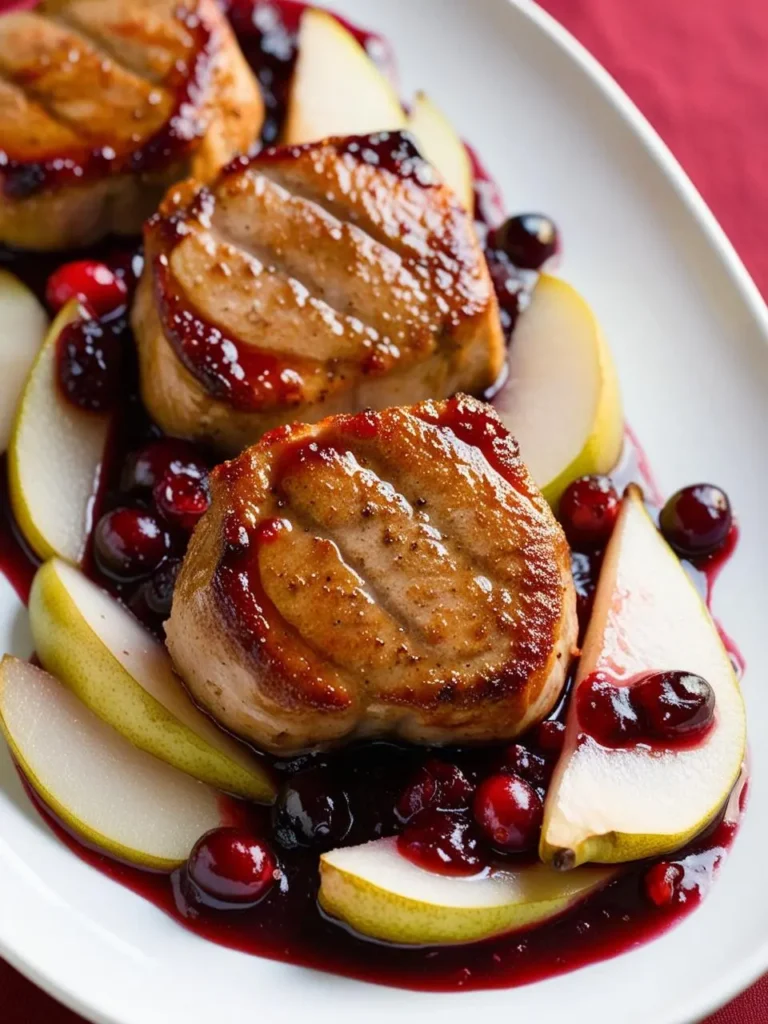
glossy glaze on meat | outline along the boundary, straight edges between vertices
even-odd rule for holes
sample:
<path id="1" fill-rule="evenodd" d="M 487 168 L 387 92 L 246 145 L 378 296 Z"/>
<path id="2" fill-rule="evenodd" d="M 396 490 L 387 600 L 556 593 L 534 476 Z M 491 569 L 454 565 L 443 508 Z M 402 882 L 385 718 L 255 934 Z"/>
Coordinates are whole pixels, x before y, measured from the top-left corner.
<path id="1" fill-rule="evenodd" d="M 44 250 L 86 245 L 111 232 L 137 234 L 171 183 L 193 172 L 206 181 L 236 154 L 249 148 L 259 134 L 264 111 L 260 90 L 215 0 L 45 0 L 37 8 L 0 15 L 0 243 Z"/>
<path id="2" fill-rule="evenodd" d="M 198 526 L 181 571 L 166 632 L 173 660 L 196 700 L 229 729 L 265 749 L 288 753 L 361 736 L 397 735 L 419 743 L 454 743 L 501 740 L 517 735 L 549 712 L 560 694 L 576 639 L 575 601 L 568 548 L 560 528 L 519 457 L 517 445 L 489 405 L 461 396 L 445 402 L 330 418 L 314 426 L 297 424 L 274 430 L 238 458 L 213 471 L 211 508 Z"/>
<path id="3" fill-rule="evenodd" d="M 479 391 L 493 383 L 503 363 L 503 340 L 492 282 L 470 218 L 405 136 L 384 134 L 265 151 L 256 158 L 236 160 L 209 189 L 191 181 L 172 189 L 145 233 L 147 261 L 132 319 L 140 354 L 143 398 L 152 415 L 170 433 L 212 440 L 225 452 L 236 453 L 274 426 L 300 419 L 310 423 L 330 414 L 445 397 L 459 390 Z"/>

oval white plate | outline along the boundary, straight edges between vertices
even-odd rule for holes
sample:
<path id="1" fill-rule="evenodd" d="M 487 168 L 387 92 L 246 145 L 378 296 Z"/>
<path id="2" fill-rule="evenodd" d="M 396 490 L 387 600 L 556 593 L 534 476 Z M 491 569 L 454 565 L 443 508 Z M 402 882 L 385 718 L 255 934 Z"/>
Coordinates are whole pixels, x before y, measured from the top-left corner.
<path id="1" fill-rule="evenodd" d="M 563 231 L 566 257 L 561 270 L 593 303 L 616 353 L 629 418 L 651 458 L 664 490 L 707 477 L 728 488 L 743 528 L 739 550 L 717 587 L 717 608 L 747 657 L 746 687 L 753 758 L 752 803 L 734 852 L 705 905 L 666 937 L 620 958 L 522 989 L 435 996 L 375 987 L 230 952 L 190 935 L 152 907 L 80 862 L 54 839 L 30 807 L 3 751 L 0 755 L 0 952 L 38 983 L 92 1020 L 117 1024 L 196 1024 L 252 1018 L 270 1023 L 312 1016 L 318 1024 L 384 1020 L 414 1024 L 433 1014 L 444 1024 L 465 1024 L 467 1019 L 531 1019 L 548 1024 L 686 1024 L 702 1017 L 768 968 L 768 894 L 764 869 L 768 832 L 768 747 L 758 740 L 768 732 L 768 693 L 762 675 L 768 547 L 764 537 L 768 492 L 765 452 L 768 424 L 768 314 L 749 278 L 707 209 L 660 141 L 608 76 L 562 29 L 526 0 L 337 0 L 335 8 L 364 25 L 379 29 L 395 43 L 406 96 L 420 86 L 429 90 L 478 149 L 502 185 L 510 211 L 541 210 L 553 215 Z M 0 648 L 27 655 L 30 642 L 17 601 L 0 580 Z"/>

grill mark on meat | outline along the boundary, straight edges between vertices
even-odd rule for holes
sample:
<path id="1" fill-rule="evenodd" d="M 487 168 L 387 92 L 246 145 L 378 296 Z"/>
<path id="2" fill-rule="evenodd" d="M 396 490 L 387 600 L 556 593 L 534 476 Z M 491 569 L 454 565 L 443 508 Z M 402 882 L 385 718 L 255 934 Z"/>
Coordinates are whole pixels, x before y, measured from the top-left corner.
<path id="1" fill-rule="evenodd" d="M 47 13 L 46 18 L 64 29 L 81 45 L 85 45 L 96 55 L 107 61 L 126 74 L 155 88 L 163 90 L 161 78 L 147 73 L 146 67 L 127 62 L 125 53 L 120 51 L 116 43 L 112 43 L 104 36 L 91 29 L 88 25 L 73 17 L 65 7 L 54 13 Z"/>
<path id="2" fill-rule="evenodd" d="M 0 63 L 0 80 L 8 87 L 16 92 L 23 100 L 25 104 L 43 113 L 51 124 L 72 134 L 73 143 L 88 145 L 88 140 L 83 138 L 81 123 L 69 118 L 49 105 L 44 93 L 38 93 L 26 83 L 21 83 L 14 79 Z"/>

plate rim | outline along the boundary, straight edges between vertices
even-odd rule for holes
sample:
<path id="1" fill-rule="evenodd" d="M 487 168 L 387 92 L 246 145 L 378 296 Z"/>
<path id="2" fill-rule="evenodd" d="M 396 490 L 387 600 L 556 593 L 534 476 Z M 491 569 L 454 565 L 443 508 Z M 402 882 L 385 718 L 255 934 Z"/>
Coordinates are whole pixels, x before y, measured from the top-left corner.
<path id="1" fill-rule="evenodd" d="M 698 190 L 660 135 L 615 79 L 591 52 L 553 16 L 533 0 L 495 0 L 498 4 L 505 2 L 515 9 L 542 33 L 589 78 L 652 158 L 706 238 L 710 250 L 716 255 L 739 295 L 764 342 L 768 345 L 768 306 L 735 248 Z M 768 968 L 768 936 L 742 964 L 706 986 L 697 994 L 678 1002 L 654 1024 L 692 1024 L 724 1006 L 759 979 Z M 95 1024 L 135 1024 L 134 1017 L 105 1014 L 83 993 L 49 977 L 44 968 L 32 956 L 17 953 L 10 939 L 5 939 L 0 929 L 0 956 L 28 980 L 64 1006 Z M 333 12 L 333 0 L 317 0 L 317 6 L 327 7 Z"/>

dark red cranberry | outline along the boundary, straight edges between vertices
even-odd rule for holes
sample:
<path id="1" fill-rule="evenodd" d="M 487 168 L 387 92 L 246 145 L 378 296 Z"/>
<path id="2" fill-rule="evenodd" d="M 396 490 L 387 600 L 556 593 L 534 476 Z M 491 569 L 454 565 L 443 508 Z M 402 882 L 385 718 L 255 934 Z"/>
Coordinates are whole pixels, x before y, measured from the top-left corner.
<path id="1" fill-rule="evenodd" d="M 151 613 L 165 619 L 170 615 L 175 585 L 181 565 L 181 559 L 168 557 L 142 586 L 144 602 Z"/>
<path id="2" fill-rule="evenodd" d="M 552 771 L 551 764 L 544 758 L 534 753 L 520 744 L 512 744 L 503 751 L 500 766 L 500 771 L 517 775 L 529 782 L 536 787 L 545 787 L 550 779 Z"/>
<path id="3" fill-rule="evenodd" d="M 690 486 L 677 491 L 665 504 L 660 515 L 660 528 L 665 538 L 678 554 L 684 557 L 695 559 L 714 553 L 726 543 L 733 524 L 733 519 L 730 501 L 724 491 L 713 485 L 704 483 Z"/>
<path id="4" fill-rule="evenodd" d="M 268 843 L 242 828 L 220 828 L 207 833 L 197 842 L 190 855 L 187 865 L 188 877 L 204 897 L 208 897 L 216 903 L 235 906 L 252 906 L 261 900 L 270 890 L 280 875 L 276 858 Z"/>
<path id="5" fill-rule="evenodd" d="M 426 808 L 435 808 L 441 810 L 460 810 L 469 806 L 475 788 L 461 770 L 454 764 L 432 759 L 419 769 L 398 800 L 396 811 L 401 821 L 405 822 L 409 821 Z"/>
<path id="6" fill-rule="evenodd" d="M 281 789 L 273 809 L 273 826 L 277 840 L 285 848 L 309 847 L 318 850 L 327 850 L 339 845 L 345 840 L 352 826 L 352 819 L 347 794 L 338 787 L 331 773 L 321 768 L 315 768 L 296 774 Z"/>
<path id="7" fill-rule="evenodd" d="M 64 327 L 57 341 L 57 375 L 60 388 L 68 400 L 80 408 L 95 412 L 106 412 L 115 406 L 121 392 L 123 364 L 123 349 L 118 336 L 111 328 L 100 321 L 83 316 Z"/>
<path id="8" fill-rule="evenodd" d="M 206 476 L 208 468 L 198 449 L 189 442 L 174 438 L 162 438 L 149 443 L 129 457 L 121 478 L 121 489 L 127 493 L 151 491 L 162 477 L 168 472 L 177 472 L 188 471 L 202 478 Z"/>
<path id="9" fill-rule="evenodd" d="M 492 232 L 490 239 L 491 247 L 504 252 L 515 266 L 525 269 L 536 270 L 559 251 L 559 239 L 556 225 L 547 217 L 539 214 L 529 213 L 511 217 Z"/>
<path id="10" fill-rule="evenodd" d="M 120 580 L 138 579 L 151 573 L 156 569 L 169 551 L 170 545 L 168 534 L 155 516 L 143 510 L 121 507 L 108 512 L 97 523 L 94 533 L 94 554 L 98 566 L 105 574 Z"/>
<path id="11" fill-rule="evenodd" d="M 680 892 L 680 886 L 684 876 L 684 869 L 680 864 L 661 861 L 650 868 L 644 879 L 644 888 L 649 899 L 658 907 L 669 906 L 675 902 Z"/>
<path id="12" fill-rule="evenodd" d="M 555 720 L 548 720 L 540 723 L 535 732 L 535 743 L 544 754 L 556 757 L 562 752 L 565 740 L 565 726 L 562 722 Z"/>
<path id="13" fill-rule="evenodd" d="M 524 283 L 517 269 L 500 253 L 489 250 L 486 254 L 490 274 L 502 316 L 502 327 L 506 335 L 510 334 L 517 320 L 526 291 Z"/>
<path id="14" fill-rule="evenodd" d="M 141 252 L 119 249 L 111 252 L 107 260 L 108 265 L 115 275 L 125 284 L 128 296 L 132 295 L 142 273 L 144 264 L 144 258 Z"/>
<path id="15" fill-rule="evenodd" d="M 210 505 L 210 498 L 207 481 L 207 477 L 199 475 L 196 471 L 188 470 L 175 471 L 171 469 L 166 472 L 153 489 L 153 499 L 160 513 L 169 523 L 185 532 L 191 533 Z"/>
<path id="16" fill-rule="evenodd" d="M 633 702 L 632 688 L 628 686 L 617 686 L 599 673 L 595 673 L 592 677 L 584 680 L 576 691 L 577 717 L 582 730 L 601 744 L 609 746 L 620 746 L 643 739 L 644 730 Z"/>
<path id="17" fill-rule="evenodd" d="M 48 279 L 46 287 L 46 300 L 50 308 L 56 313 L 73 298 L 77 298 L 82 302 L 87 303 L 97 316 L 105 316 L 126 305 L 128 290 L 125 282 L 103 263 L 92 260 L 81 260 L 65 264 L 57 269 Z"/>
<path id="18" fill-rule="evenodd" d="M 524 852 L 535 848 L 538 842 L 543 816 L 543 804 L 537 792 L 525 779 L 512 774 L 500 773 L 484 780 L 478 788 L 473 805 L 474 818 L 487 840 L 495 847 L 506 852 Z"/>
<path id="19" fill-rule="evenodd" d="M 467 816 L 454 812 L 445 812 L 431 809 L 424 812 L 408 825 L 405 830 L 398 838 L 398 849 L 401 854 L 424 869 L 443 874 L 475 874 L 485 866 L 474 824 Z"/>
<path id="20" fill-rule="evenodd" d="M 568 486 L 560 499 L 558 517 L 569 542 L 573 547 L 583 550 L 590 550 L 604 547 L 609 539 L 616 521 L 620 506 L 620 498 L 608 477 L 595 475 L 582 477 L 574 481 Z"/>
<path id="21" fill-rule="evenodd" d="M 700 676 L 680 671 L 670 671 L 661 673 L 653 673 L 635 682 L 630 688 L 633 702 L 645 726 L 645 730 L 652 738 L 671 739 L 701 734 L 712 725 L 715 709 L 715 694 L 710 684 Z"/>

